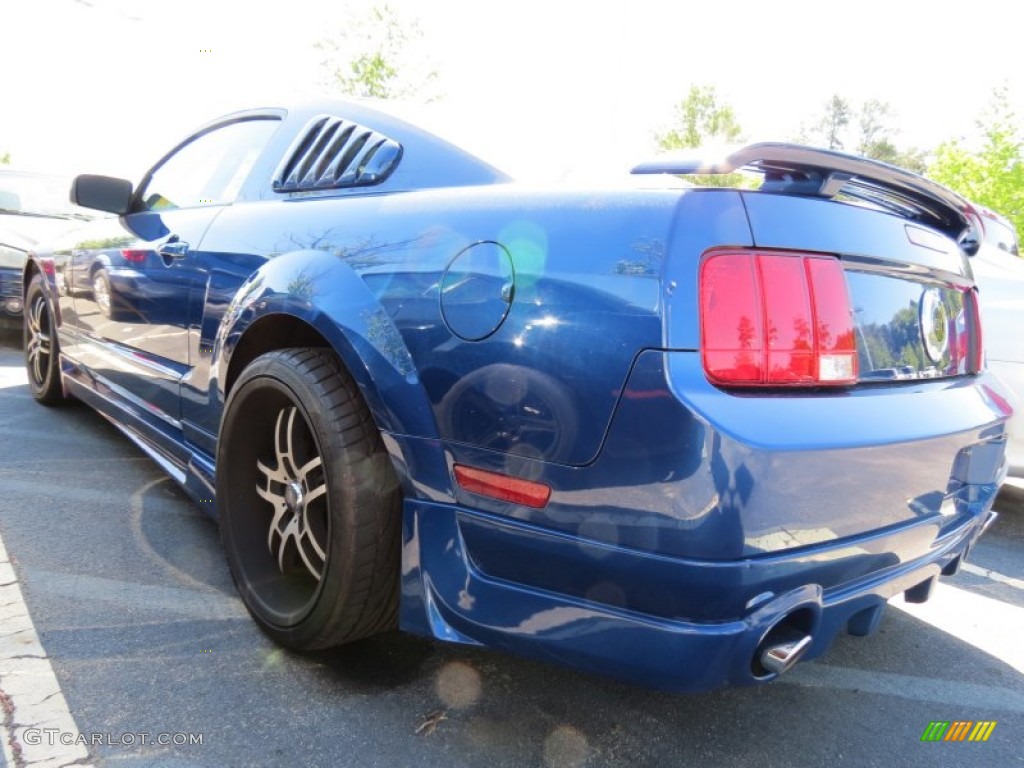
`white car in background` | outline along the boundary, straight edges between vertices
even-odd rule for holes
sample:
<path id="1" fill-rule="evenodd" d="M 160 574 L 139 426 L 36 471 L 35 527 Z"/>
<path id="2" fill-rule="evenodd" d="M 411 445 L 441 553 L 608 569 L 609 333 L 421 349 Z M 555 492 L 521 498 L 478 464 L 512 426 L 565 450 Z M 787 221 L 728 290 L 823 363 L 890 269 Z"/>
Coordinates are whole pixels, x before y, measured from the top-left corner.
<path id="1" fill-rule="evenodd" d="M 1017 408 L 1024 408 L 1024 261 L 1019 254 L 1019 240 L 1012 224 L 1003 216 L 978 206 L 984 228 L 984 241 L 972 260 L 972 266 L 979 289 L 985 352 L 989 368 L 997 374 L 1017 396 Z M 1012 426 L 1007 456 L 1010 477 L 1024 478 L 1024 426 L 1018 418 Z"/>

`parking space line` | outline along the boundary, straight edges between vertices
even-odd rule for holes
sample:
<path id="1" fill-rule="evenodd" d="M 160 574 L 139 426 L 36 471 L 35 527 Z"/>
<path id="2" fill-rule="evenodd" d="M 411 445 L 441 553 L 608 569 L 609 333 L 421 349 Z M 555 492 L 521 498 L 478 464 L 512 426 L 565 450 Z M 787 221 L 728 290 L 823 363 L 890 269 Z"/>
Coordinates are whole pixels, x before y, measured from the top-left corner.
<path id="1" fill-rule="evenodd" d="M 1024 590 L 1024 580 L 1004 575 L 1000 573 L 969 563 L 963 563 L 961 567 L 964 572 L 990 579 L 990 580 L 1007 585 L 1020 590 Z"/>
<path id="2" fill-rule="evenodd" d="M 65 766 L 73 763 L 80 767 L 89 756 L 85 746 L 77 742 L 80 734 L 31 619 L 14 570 L 0 537 L 0 703 L 3 709 L 0 730 L 4 758 L 8 766 Z M 57 739 L 26 737 L 26 731 L 37 734 L 39 729 L 51 729 L 61 737 Z"/>
<path id="3" fill-rule="evenodd" d="M 1012 689 L 997 686 L 884 672 L 876 669 L 863 669 L 834 666 L 823 662 L 814 662 L 798 666 L 774 685 L 796 685 L 802 687 L 852 691 L 958 707 L 967 710 L 991 711 L 1024 714 L 1024 694 Z"/>
<path id="4" fill-rule="evenodd" d="M 1024 674 L 1024 651 L 1018 639 L 1024 634 L 1024 608 L 992 597 L 946 583 L 938 583 L 926 603 L 909 603 L 898 597 L 890 602 L 892 607 L 917 619 L 961 642 L 966 643 Z"/>

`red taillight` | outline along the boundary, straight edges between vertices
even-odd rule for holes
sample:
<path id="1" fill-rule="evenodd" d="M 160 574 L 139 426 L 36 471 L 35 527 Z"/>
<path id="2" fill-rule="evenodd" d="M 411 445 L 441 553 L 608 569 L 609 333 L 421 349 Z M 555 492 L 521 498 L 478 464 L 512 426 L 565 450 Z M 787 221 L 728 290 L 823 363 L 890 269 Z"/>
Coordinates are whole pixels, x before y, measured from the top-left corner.
<path id="1" fill-rule="evenodd" d="M 968 289 L 962 291 L 962 307 L 955 317 L 951 318 L 948 324 L 950 339 L 950 360 L 952 368 L 959 374 L 980 372 L 984 364 L 982 337 L 982 327 L 977 290 Z"/>
<path id="2" fill-rule="evenodd" d="M 133 263 L 141 263 L 145 261 L 147 251 L 143 250 L 127 249 L 122 249 L 120 252 L 122 257 L 127 261 Z"/>
<path id="3" fill-rule="evenodd" d="M 842 267 L 835 257 L 784 252 L 727 251 L 711 253 L 701 265 L 700 296 L 703 368 L 711 381 L 730 386 L 809 386 L 850 384 L 857 380 L 857 356 L 852 313 Z"/>
<path id="4" fill-rule="evenodd" d="M 858 379 L 858 361 L 852 309 L 842 267 L 838 259 L 827 257 L 804 257 L 811 291 L 816 333 L 817 379 L 819 383 L 852 383 Z"/>
<path id="5" fill-rule="evenodd" d="M 756 264 L 753 258 L 741 253 L 718 253 L 706 259 L 701 266 L 700 293 L 702 325 L 702 350 L 705 371 L 715 380 L 725 382 L 759 382 L 763 380 L 764 362 L 764 349 L 763 316 Z"/>
<path id="6" fill-rule="evenodd" d="M 466 491 L 513 503 L 536 508 L 545 507 L 550 496 L 551 490 L 547 485 L 497 473 L 455 464 L 454 471 L 458 485 Z"/>

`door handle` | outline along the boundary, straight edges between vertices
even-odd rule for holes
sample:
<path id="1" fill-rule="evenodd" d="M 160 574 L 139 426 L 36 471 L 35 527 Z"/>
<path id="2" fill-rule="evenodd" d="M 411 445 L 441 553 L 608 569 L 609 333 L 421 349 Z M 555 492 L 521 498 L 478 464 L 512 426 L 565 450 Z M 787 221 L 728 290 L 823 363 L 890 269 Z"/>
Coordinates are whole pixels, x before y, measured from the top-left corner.
<path id="1" fill-rule="evenodd" d="M 183 241 L 178 240 L 175 235 L 157 249 L 160 256 L 167 260 L 181 259 L 185 257 L 189 249 L 189 244 Z"/>

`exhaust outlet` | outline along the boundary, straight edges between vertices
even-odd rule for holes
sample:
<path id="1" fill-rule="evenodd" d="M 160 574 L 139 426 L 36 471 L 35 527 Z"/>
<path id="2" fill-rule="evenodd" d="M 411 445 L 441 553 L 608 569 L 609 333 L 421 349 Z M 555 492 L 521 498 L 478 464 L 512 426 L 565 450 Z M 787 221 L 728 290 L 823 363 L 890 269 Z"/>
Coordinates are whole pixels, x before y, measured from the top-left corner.
<path id="1" fill-rule="evenodd" d="M 811 647 L 814 639 L 812 631 L 816 623 L 815 613 L 808 607 L 801 607 L 779 618 L 763 636 L 753 653 L 750 662 L 752 675 L 758 679 L 770 679 L 789 671 L 806 653 Z"/>
<path id="2" fill-rule="evenodd" d="M 761 648 L 759 661 L 761 666 L 770 673 L 780 675 L 791 669 L 799 660 L 810 646 L 813 639 L 811 635 L 805 635 L 795 639 L 771 644 Z"/>

